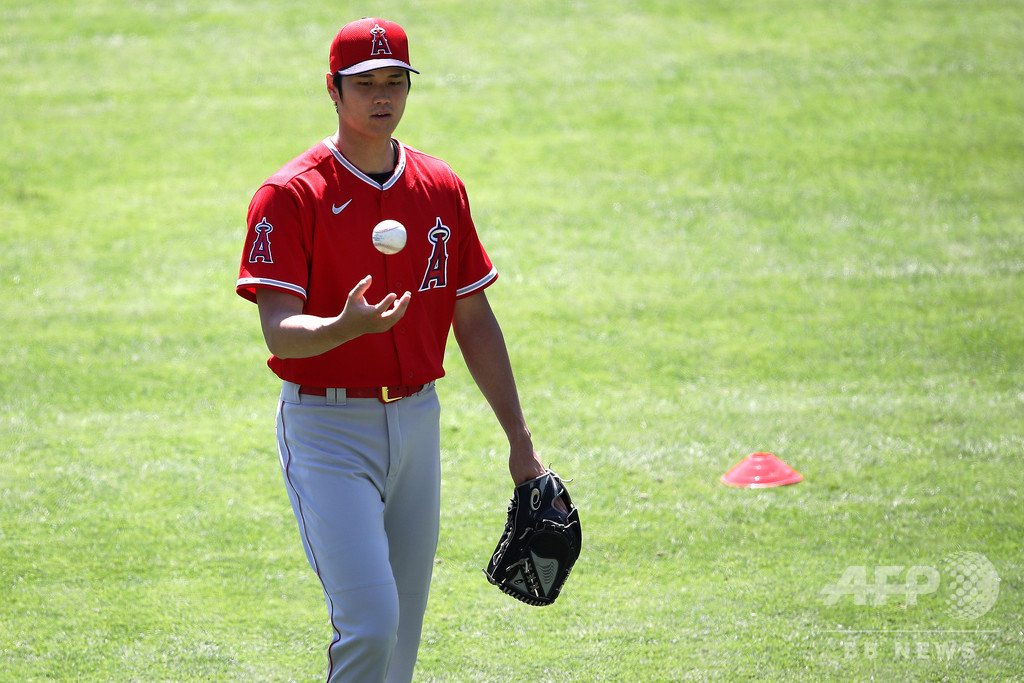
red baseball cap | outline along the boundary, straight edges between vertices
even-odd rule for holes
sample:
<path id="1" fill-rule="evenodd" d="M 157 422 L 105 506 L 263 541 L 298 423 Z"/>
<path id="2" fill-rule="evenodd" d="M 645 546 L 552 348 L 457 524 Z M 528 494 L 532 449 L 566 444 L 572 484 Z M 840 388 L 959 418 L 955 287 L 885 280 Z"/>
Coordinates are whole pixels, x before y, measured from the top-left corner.
<path id="1" fill-rule="evenodd" d="M 381 68 L 398 67 L 416 73 L 420 73 L 409 65 L 408 38 L 403 28 L 395 22 L 374 18 L 364 18 L 345 25 L 336 36 L 331 45 L 329 61 L 331 73 L 347 76 Z"/>

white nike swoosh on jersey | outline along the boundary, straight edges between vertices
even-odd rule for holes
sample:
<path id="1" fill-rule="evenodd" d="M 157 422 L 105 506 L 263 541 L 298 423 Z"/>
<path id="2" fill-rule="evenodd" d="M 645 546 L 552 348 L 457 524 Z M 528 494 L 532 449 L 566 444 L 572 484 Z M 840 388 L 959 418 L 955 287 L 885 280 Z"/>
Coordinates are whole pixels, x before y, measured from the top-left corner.
<path id="1" fill-rule="evenodd" d="M 342 205 L 338 206 L 332 204 L 332 211 L 335 215 L 339 214 L 351 203 L 352 199 L 350 199 Z"/>

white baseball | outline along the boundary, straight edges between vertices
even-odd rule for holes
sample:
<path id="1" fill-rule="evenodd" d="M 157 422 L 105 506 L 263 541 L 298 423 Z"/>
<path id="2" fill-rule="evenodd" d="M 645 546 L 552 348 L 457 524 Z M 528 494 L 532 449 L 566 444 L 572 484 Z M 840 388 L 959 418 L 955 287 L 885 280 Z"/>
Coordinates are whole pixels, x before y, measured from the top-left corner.
<path id="1" fill-rule="evenodd" d="M 406 244 L 407 238 L 407 233 L 405 228 L 400 222 L 390 219 L 386 219 L 377 224 L 373 229 L 372 234 L 372 241 L 375 248 L 384 254 L 395 254 L 402 250 Z"/>

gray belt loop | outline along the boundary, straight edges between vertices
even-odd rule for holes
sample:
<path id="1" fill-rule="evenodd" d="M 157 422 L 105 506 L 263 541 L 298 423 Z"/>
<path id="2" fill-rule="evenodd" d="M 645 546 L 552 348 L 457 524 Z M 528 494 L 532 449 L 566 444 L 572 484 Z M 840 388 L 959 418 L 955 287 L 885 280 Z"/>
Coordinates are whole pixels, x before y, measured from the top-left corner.
<path id="1" fill-rule="evenodd" d="M 290 403 L 300 403 L 301 401 L 299 393 L 299 385 L 285 380 L 282 385 L 281 400 Z"/>
<path id="2" fill-rule="evenodd" d="M 347 397 L 345 389 L 337 388 L 327 388 L 326 391 L 325 404 L 335 406 L 342 405 L 346 405 Z"/>

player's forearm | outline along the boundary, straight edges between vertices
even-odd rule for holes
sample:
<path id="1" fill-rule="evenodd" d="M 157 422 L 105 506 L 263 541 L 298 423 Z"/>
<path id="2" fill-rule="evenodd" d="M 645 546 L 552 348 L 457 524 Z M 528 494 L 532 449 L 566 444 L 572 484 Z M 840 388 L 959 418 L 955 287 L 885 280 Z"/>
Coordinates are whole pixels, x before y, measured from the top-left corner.
<path id="1" fill-rule="evenodd" d="M 476 334 L 460 343 L 464 358 L 475 381 L 493 411 L 509 442 L 509 470 L 514 483 L 518 484 L 541 475 L 545 470 L 533 445 L 532 436 L 523 413 L 507 352 L 500 330 L 496 328 L 493 336 Z"/>
<path id="2" fill-rule="evenodd" d="M 462 355 L 471 374 L 512 444 L 530 441 L 530 433 L 523 414 L 507 348 L 499 325 L 481 293 L 479 301 L 458 301 L 453 327 Z"/>
<path id="3" fill-rule="evenodd" d="M 303 302 L 296 297 L 272 290 L 259 290 L 257 294 L 262 329 L 268 349 L 278 358 L 307 358 L 320 355 L 358 336 L 359 332 L 351 321 L 342 321 L 342 316 L 324 317 L 302 313 Z"/>
<path id="4" fill-rule="evenodd" d="M 363 297 L 373 280 L 368 275 L 350 291 L 343 311 L 338 316 L 322 317 L 303 313 L 304 300 L 288 293 L 269 289 L 258 289 L 257 299 L 264 336 L 269 349 L 277 358 L 307 358 L 320 355 L 364 334 L 386 332 L 403 317 L 411 299 L 411 294 L 407 291 L 400 297 L 393 293 L 386 295 L 378 304 L 368 304 Z"/>
<path id="5" fill-rule="evenodd" d="M 477 340 L 464 346 L 460 344 L 467 366 L 477 385 L 490 406 L 512 447 L 532 447 L 532 437 L 522 410 L 516 384 L 503 341 L 491 345 L 479 344 Z"/>
<path id="6" fill-rule="evenodd" d="M 509 469 L 514 482 L 518 484 L 543 474 L 544 469 L 533 445 L 532 436 L 523 413 L 506 345 L 500 328 L 482 293 L 469 300 L 460 300 L 457 305 L 454 326 L 455 335 L 470 373 L 492 409 L 510 444 Z"/>
<path id="7" fill-rule="evenodd" d="M 350 340 L 356 336 L 339 323 L 339 318 L 325 318 L 303 314 L 297 314 L 270 321 L 264 328 L 264 336 L 269 350 L 278 358 L 307 358 L 323 354 Z"/>

